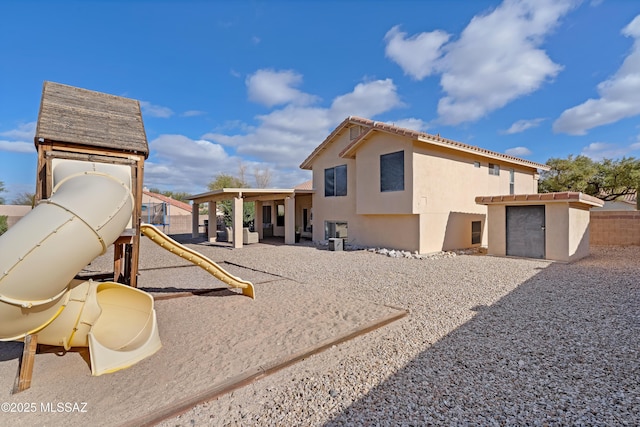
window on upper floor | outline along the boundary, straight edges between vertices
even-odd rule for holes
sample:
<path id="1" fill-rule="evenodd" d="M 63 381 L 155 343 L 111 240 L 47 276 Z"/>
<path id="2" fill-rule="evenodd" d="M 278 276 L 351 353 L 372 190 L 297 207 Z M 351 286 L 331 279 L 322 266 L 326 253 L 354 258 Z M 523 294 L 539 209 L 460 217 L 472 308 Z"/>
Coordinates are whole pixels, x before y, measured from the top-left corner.
<path id="1" fill-rule="evenodd" d="M 500 166 L 496 164 L 489 163 L 489 175 L 494 175 L 498 176 L 500 173 Z"/>
<path id="2" fill-rule="evenodd" d="M 405 178 L 404 165 L 404 150 L 392 153 L 386 154 L 380 156 L 380 192 L 403 191 L 405 187 L 404 178 Z"/>
<path id="3" fill-rule="evenodd" d="M 515 173 L 514 169 L 510 169 L 510 173 L 509 194 L 512 195 L 514 194 L 515 190 Z"/>
<path id="4" fill-rule="evenodd" d="M 324 181 L 325 197 L 343 196 L 347 196 L 347 165 L 341 165 L 325 169 L 325 177 Z"/>
<path id="5" fill-rule="evenodd" d="M 474 163 L 474 167 L 476 168 L 480 168 L 481 166 L 480 162 L 479 161 L 475 161 Z"/>

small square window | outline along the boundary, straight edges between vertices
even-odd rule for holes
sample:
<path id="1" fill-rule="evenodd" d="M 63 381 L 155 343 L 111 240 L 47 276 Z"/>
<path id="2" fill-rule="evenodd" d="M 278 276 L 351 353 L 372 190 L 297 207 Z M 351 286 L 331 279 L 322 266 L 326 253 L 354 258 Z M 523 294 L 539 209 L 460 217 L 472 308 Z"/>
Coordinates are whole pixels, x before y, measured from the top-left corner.
<path id="1" fill-rule="evenodd" d="M 496 164 L 489 163 L 489 174 L 498 176 L 500 173 L 500 166 Z"/>
<path id="2" fill-rule="evenodd" d="M 475 161 L 474 163 L 474 167 L 476 168 L 480 168 L 481 166 L 480 162 L 479 161 Z"/>

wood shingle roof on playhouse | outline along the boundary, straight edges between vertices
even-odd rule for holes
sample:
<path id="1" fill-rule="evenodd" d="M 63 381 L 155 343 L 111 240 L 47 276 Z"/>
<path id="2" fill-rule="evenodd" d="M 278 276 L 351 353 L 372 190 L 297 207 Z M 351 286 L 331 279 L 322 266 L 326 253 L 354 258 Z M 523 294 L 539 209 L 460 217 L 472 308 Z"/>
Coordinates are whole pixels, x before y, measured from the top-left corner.
<path id="1" fill-rule="evenodd" d="M 146 158 L 150 155 L 140 107 L 139 101 L 52 82 L 44 81 L 43 90 L 35 137 L 35 144 L 54 141 L 80 146 L 88 146 L 123 152 L 142 154 Z"/>

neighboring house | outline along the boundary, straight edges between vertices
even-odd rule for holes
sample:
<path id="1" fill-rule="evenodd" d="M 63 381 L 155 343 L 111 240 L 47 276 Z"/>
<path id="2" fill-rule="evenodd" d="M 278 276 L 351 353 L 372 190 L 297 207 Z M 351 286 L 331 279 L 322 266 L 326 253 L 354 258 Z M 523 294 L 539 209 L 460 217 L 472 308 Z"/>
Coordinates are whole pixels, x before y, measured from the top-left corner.
<path id="1" fill-rule="evenodd" d="M 637 193 L 634 193 L 619 197 L 617 200 L 609 201 L 604 201 L 604 206 L 600 207 L 592 208 L 592 210 L 597 211 L 633 211 L 638 210 L 639 207 L 637 199 Z"/>
<path id="2" fill-rule="evenodd" d="M 152 224 L 160 228 L 167 234 L 173 234 L 190 233 L 192 225 L 191 220 L 192 208 L 190 204 L 176 200 L 161 194 L 151 192 L 144 188 L 142 198 L 142 212 L 141 214 L 142 222 Z"/>
<path id="3" fill-rule="evenodd" d="M 388 247 L 425 253 L 487 245 L 486 221 L 487 206 L 476 204 L 475 196 L 483 196 L 538 193 L 538 170 L 549 170 L 546 165 L 464 144 L 440 137 L 358 117 L 350 116 L 341 123 L 309 156 L 300 166 L 313 172 L 313 241 L 322 241 L 334 237 L 346 238 L 352 244 L 374 247 Z"/>

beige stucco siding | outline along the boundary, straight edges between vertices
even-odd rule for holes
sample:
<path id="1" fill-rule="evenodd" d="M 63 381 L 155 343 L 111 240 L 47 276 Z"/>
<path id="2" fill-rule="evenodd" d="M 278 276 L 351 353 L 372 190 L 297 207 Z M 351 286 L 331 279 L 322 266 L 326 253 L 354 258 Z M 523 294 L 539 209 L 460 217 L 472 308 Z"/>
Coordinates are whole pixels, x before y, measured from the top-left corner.
<path id="1" fill-rule="evenodd" d="M 536 172 L 532 169 L 517 168 L 504 162 L 492 161 L 476 156 L 436 146 L 431 146 L 418 142 L 414 142 L 414 200 L 418 203 L 426 197 L 426 208 L 423 212 L 432 213 L 439 213 L 452 211 L 479 213 L 486 213 L 486 206 L 475 204 L 475 197 L 482 194 L 509 194 L 510 188 L 510 169 L 515 170 L 514 191 L 517 195 L 530 193 L 534 185 L 533 174 Z M 500 175 L 489 175 L 489 162 L 500 165 Z M 479 168 L 474 166 L 475 161 L 481 162 Z"/>
<path id="2" fill-rule="evenodd" d="M 418 230 L 420 225 L 418 215 L 357 215 L 357 221 L 349 222 L 349 242 L 355 244 L 370 247 L 379 247 L 399 249 L 413 251 L 418 250 L 419 242 L 419 235 Z"/>
<path id="3" fill-rule="evenodd" d="M 358 142 L 357 151 L 350 152 L 356 158 L 343 158 L 339 155 L 350 143 L 349 130 L 345 129 L 319 152 L 313 162 L 313 179 L 315 192 L 313 198 L 313 240 L 325 240 L 325 221 L 344 222 L 348 223 L 348 241 L 354 244 L 389 247 L 426 253 L 463 248 L 487 244 L 486 206 L 474 203 L 477 195 L 510 194 L 510 170 L 514 170 L 514 193 L 519 194 L 537 192 L 536 168 L 513 164 L 503 160 L 492 160 L 482 155 L 427 143 L 404 136 L 383 132 L 375 132 L 365 135 L 366 139 Z M 382 192 L 380 188 L 380 167 L 381 155 L 400 152 L 404 152 L 404 190 Z M 347 195 L 325 197 L 324 178 L 325 169 L 347 164 Z M 481 244 L 472 244 L 472 221 L 481 221 Z M 500 166 L 500 175 L 489 174 L 489 162 Z M 480 162 L 480 167 L 475 167 L 474 162 Z"/>
<path id="4" fill-rule="evenodd" d="M 569 215 L 569 222 L 570 226 L 569 231 L 569 261 L 571 261 L 582 258 L 589 255 L 589 249 L 590 235 L 589 231 L 590 227 L 590 210 L 583 207 L 574 206 L 573 204 L 570 204 Z"/>
<path id="5" fill-rule="evenodd" d="M 440 147 L 427 145 L 416 141 L 413 145 L 415 150 L 413 158 L 414 209 L 423 213 L 421 219 L 425 233 L 421 233 L 420 251 L 425 253 L 478 246 L 471 243 L 471 229 L 473 221 L 482 221 L 482 240 L 480 245 L 487 246 L 486 220 L 487 206 L 475 204 L 475 197 L 480 194 L 510 194 L 510 170 L 514 169 L 514 193 L 528 193 L 534 185 L 534 171 L 516 167 L 503 162 L 491 161 L 500 166 L 500 175 L 489 175 L 489 161 L 480 157 Z M 474 162 L 480 162 L 480 167 L 475 167 Z"/>
<path id="6" fill-rule="evenodd" d="M 356 205 L 357 213 L 362 215 L 371 214 L 407 214 L 418 213 L 413 209 L 412 150 L 411 145 L 407 143 L 406 138 L 390 135 L 373 134 L 362 146 L 358 151 L 356 159 L 357 170 L 356 181 Z M 380 192 L 380 156 L 404 150 L 404 191 Z"/>
<path id="7" fill-rule="evenodd" d="M 507 252 L 506 217 L 506 206 L 513 205 L 530 206 L 541 205 L 545 206 L 545 259 L 560 261 L 573 261 L 589 255 L 589 229 L 590 215 L 589 206 L 584 203 L 573 203 L 552 202 L 548 203 L 532 203 L 492 204 L 488 205 L 487 229 L 488 233 L 488 255 L 505 256 Z"/>
<path id="8" fill-rule="evenodd" d="M 490 255 L 501 256 L 506 256 L 506 210 L 504 205 L 488 205 L 487 222 L 486 226 L 488 239 L 488 249 L 487 253 Z"/>
<path id="9" fill-rule="evenodd" d="M 566 260 L 569 249 L 568 231 L 569 225 L 568 204 L 564 203 L 557 203 L 555 204 L 547 204 L 545 208 L 545 258 L 555 260 Z"/>
<path id="10" fill-rule="evenodd" d="M 545 216 L 546 233 L 545 234 L 545 250 L 547 259 L 562 261 L 570 261 L 581 258 L 589 254 L 589 226 L 590 214 L 588 209 L 567 203 L 551 203 L 546 205 Z"/>
<path id="11" fill-rule="evenodd" d="M 338 157 L 340 153 L 350 141 L 348 131 L 338 136 L 335 142 L 329 145 L 318 157 L 314 163 L 312 174 L 315 192 L 313 196 L 313 241 L 319 241 L 324 240 L 324 221 L 340 221 L 347 222 L 350 228 L 355 221 L 356 203 L 356 160 Z M 324 178 L 325 169 L 342 165 L 347 165 L 347 196 L 337 196 L 325 197 Z"/>

